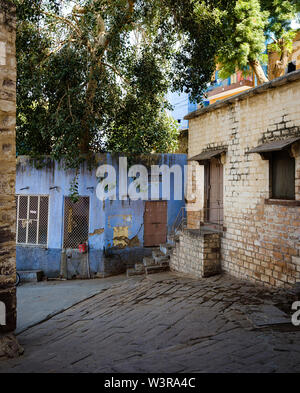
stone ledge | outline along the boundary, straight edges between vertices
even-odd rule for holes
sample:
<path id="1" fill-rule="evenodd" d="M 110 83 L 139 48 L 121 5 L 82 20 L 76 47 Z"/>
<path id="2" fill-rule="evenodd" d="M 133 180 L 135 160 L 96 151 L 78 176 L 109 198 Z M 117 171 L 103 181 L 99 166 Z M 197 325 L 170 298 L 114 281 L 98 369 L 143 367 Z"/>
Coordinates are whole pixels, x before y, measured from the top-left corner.
<path id="1" fill-rule="evenodd" d="M 274 205 L 289 206 L 293 207 L 300 206 L 300 201 L 296 200 L 290 200 L 272 199 L 265 199 L 265 204 L 268 205 Z"/>

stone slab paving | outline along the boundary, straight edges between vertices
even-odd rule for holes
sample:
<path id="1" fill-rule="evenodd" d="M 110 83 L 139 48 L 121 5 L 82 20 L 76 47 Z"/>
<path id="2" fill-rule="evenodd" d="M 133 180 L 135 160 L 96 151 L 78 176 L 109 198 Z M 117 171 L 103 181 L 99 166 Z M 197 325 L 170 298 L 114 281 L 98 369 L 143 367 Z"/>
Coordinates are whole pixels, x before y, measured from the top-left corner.
<path id="1" fill-rule="evenodd" d="M 245 312 L 248 306 L 271 305 L 282 304 L 288 301 L 286 293 L 277 290 L 276 292 L 225 276 L 217 276 L 206 279 L 197 280 L 170 273 L 165 273 L 146 278 L 142 277 L 131 279 L 115 284 L 101 293 L 22 333 L 18 337 L 25 350 L 25 354 L 20 358 L 0 363 L 0 372 L 138 372 L 160 372 L 300 372 L 300 330 L 292 326 L 276 324 L 263 328 L 257 328 Z"/>
<path id="2" fill-rule="evenodd" d="M 17 328 L 16 333 L 19 333 L 40 322 L 47 319 L 92 296 L 110 287 L 114 284 L 126 280 L 126 275 L 120 275 L 103 279 L 83 280 L 61 281 L 48 281 L 29 283 L 22 283 L 17 289 Z"/>

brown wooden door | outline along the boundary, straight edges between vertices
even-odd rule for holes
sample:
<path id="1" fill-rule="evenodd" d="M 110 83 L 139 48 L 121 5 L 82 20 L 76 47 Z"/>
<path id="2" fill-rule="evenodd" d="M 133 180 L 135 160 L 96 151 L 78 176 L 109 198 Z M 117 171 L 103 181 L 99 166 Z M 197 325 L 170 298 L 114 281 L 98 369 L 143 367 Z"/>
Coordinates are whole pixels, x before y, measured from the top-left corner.
<path id="1" fill-rule="evenodd" d="M 208 220 L 210 223 L 221 224 L 223 223 L 223 165 L 216 159 L 211 159 L 209 167 L 209 181 L 208 188 L 209 186 L 208 199 Z"/>
<path id="2" fill-rule="evenodd" d="M 144 247 L 151 247 L 158 246 L 163 243 L 166 243 L 167 237 L 167 208 L 168 206 L 167 201 L 148 201 L 145 206 L 144 223 Z"/>

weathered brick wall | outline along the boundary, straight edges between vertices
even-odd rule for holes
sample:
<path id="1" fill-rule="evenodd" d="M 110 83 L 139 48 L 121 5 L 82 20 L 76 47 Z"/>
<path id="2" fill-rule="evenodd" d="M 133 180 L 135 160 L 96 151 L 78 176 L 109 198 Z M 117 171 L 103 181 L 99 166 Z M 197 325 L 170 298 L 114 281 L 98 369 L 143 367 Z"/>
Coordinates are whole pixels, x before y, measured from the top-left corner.
<path id="1" fill-rule="evenodd" d="M 216 234 L 200 233 L 200 230 L 185 230 L 180 235 L 179 240 L 176 244 L 170 259 L 170 266 L 171 270 L 188 274 L 201 278 L 211 276 L 220 272 L 220 235 Z"/>
<path id="2" fill-rule="evenodd" d="M 15 198 L 14 196 L 16 159 L 15 144 L 16 100 L 16 91 L 15 87 L 16 81 L 15 37 L 15 20 L 14 11 L 7 1 L 0 0 L 0 301 L 4 302 L 6 306 L 6 326 L 0 326 L 0 333 L 9 332 L 15 330 L 16 318 L 16 300 L 14 284 L 15 280 Z"/>
<path id="3" fill-rule="evenodd" d="M 289 136 L 300 136 L 300 74 L 284 80 L 274 88 L 262 89 L 260 94 L 247 96 L 241 100 L 235 99 L 222 106 L 201 112 L 200 116 L 190 119 L 189 157 L 192 157 L 211 147 L 229 146 L 224 165 L 224 226 L 226 230 L 222 239 L 221 256 L 223 269 L 237 276 L 263 282 L 268 285 L 279 286 L 288 286 L 300 280 L 300 206 L 268 205 L 264 200 L 270 198 L 269 177 L 269 160 L 263 160 L 259 154 L 244 154 L 261 143 Z M 294 151 L 296 163 L 296 200 L 300 200 L 300 157 L 299 148 Z M 204 191 L 204 180 L 199 190 Z"/>

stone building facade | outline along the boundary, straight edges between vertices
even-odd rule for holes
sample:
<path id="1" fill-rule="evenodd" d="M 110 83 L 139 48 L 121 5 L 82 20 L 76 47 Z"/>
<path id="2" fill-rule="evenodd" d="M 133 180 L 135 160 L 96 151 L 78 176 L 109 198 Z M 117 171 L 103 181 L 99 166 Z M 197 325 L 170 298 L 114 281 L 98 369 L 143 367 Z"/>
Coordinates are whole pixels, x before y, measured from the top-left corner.
<path id="1" fill-rule="evenodd" d="M 0 326 L 0 358 L 4 356 L 14 356 L 20 351 L 14 337 L 11 333 L 15 330 L 16 324 L 16 292 L 14 284 L 16 279 L 15 242 L 15 174 L 16 168 L 15 135 L 16 111 L 16 69 L 15 46 L 15 12 L 11 2 L 1 0 L 0 3 L 0 298 L 1 310 L 6 312 L 5 319 L 2 314 Z"/>
<path id="2" fill-rule="evenodd" d="M 191 113 L 186 117 L 190 122 L 189 149 L 190 170 L 189 187 L 194 197 L 190 199 L 188 206 L 188 228 L 200 229 L 205 224 L 212 231 L 217 228 L 221 239 L 220 250 L 220 262 L 223 270 L 235 276 L 277 287 L 288 287 L 300 280 L 300 71 L 294 72 L 236 96 Z M 209 215 L 216 218 L 216 213 L 208 210 L 218 206 L 218 228 L 212 224 Z M 219 182 L 219 194 L 215 182 Z M 211 173 L 217 174 L 213 179 Z M 179 271 L 185 271 L 182 266 Z M 173 262 L 173 269 L 177 269 Z"/>

